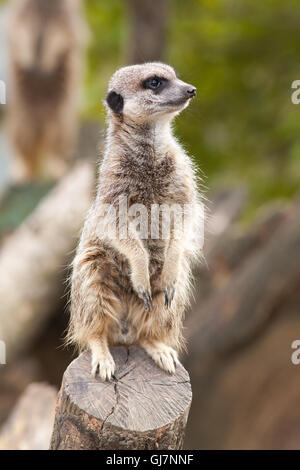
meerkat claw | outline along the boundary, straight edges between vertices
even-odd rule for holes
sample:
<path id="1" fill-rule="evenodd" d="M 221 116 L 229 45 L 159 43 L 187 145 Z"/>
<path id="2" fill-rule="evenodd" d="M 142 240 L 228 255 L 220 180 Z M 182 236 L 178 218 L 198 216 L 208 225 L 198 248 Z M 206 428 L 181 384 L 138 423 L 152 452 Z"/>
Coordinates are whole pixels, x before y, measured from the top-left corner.
<path id="1" fill-rule="evenodd" d="M 97 377 L 98 374 L 100 378 L 105 381 L 110 381 L 112 378 L 114 374 L 115 370 L 115 364 L 113 359 L 110 354 L 108 355 L 98 355 L 100 356 L 95 355 L 92 359 L 92 363 L 91 374 L 93 377 Z"/>
<path id="2" fill-rule="evenodd" d="M 99 368 L 99 364 L 97 362 L 96 364 L 92 364 L 91 373 L 91 375 L 95 378 L 97 374 Z"/>
<path id="3" fill-rule="evenodd" d="M 153 304 L 151 293 L 149 291 L 147 292 L 143 291 L 142 294 L 145 306 L 145 308 L 146 312 L 150 312 L 152 308 Z"/>
<path id="4" fill-rule="evenodd" d="M 172 301 L 174 297 L 175 292 L 175 288 L 173 287 L 170 289 L 166 288 L 162 289 L 164 290 L 165 298 L 165 305 L 167 308 L 171 306 Z"/>

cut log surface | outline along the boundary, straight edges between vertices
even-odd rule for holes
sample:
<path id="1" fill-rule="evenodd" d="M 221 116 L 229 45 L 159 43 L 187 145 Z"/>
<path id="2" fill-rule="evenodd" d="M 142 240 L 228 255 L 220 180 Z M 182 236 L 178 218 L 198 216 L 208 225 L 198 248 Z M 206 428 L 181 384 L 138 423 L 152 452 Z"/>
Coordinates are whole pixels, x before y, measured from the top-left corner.
<path id="1" fill-rule="evenodd" d="M 93 378 L 90 373 L 90 352 L 85 352 L 72 362 L 65 373 L 57 405 L 55 422 L 51 444 L 51 450 L 64 449 L 108 450 L 129 449 L 180 449 L 183 445 L 184 433 L 192 398 L 191 387 L 187 371 L 180 364 L 177 368 L 175 375 L 170 375 L 160 369 L 146 354 L 142 349 L 133 346 L 128 349 L 121 347 L 111 348 L 116 365 L 115 378 L 110 382 L 104 382 L 99 377 Z"/>

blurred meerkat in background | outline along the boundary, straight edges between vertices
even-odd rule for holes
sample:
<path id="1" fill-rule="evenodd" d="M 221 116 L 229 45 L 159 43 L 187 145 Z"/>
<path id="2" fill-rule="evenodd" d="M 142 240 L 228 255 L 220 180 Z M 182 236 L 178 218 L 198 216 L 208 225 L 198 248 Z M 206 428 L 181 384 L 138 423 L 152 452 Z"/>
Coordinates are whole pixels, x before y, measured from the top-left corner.
<path id="1" fill-rule="evenodd" d="M 10 67 L 10 75 L 8 109 L 8 129 L 16 155 L 12 178 L 18 182 L 24 182 L 43 176 L 58 178 L 65 173 L 74 149 L 77 134 L 79 98 L 79 88 L 82 65 L 82 55 L 87 36 L 87 32 L 81 9 L 81 0 L 12 0 L 9 13 L 7 26 Z"/>

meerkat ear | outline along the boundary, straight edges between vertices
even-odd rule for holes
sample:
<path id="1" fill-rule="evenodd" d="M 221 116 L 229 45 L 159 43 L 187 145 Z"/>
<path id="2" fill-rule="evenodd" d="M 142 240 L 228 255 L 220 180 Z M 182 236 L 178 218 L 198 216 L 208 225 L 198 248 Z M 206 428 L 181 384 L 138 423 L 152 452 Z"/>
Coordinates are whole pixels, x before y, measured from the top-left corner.
<path id="1" fill-rule="evenodd" d="M 111 91 L 107 94 L 106 99 L 106 101 L 109 106 L 112 110 L 114 112 L 118 114 L 119 114 L 122 112 L 124 103 L 123 97 L 119 94 L 113 91 Z"/>

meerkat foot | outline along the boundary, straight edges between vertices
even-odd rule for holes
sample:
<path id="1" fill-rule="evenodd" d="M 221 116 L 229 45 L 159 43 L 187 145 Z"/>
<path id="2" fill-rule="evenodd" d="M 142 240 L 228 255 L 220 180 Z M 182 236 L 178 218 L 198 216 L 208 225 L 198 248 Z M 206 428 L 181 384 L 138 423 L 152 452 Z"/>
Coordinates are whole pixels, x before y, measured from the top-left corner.
<path id="1" fill-rule="evenodd" d="M 171 374 L 174 374 L 176 367 L 179 363 L 177 352 L 172 348 L 162 343 L 152 345 L 148 344 L 144 344 L 143 347 L 147 353 L 154 361 L 160 368 Z"/>
<path id="2" fill-rule="evenodd" d="M 97 373 L 101 379 L 109 381 L 113 377 L 115 370 L 115 363 L 111 354 L 108 349 L 102 347 L 98 345 L 91 347 L 92 358 L 91 365 L 91 372 L 92 376 L 97 377 Z"/>

